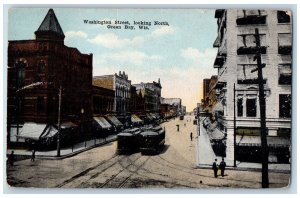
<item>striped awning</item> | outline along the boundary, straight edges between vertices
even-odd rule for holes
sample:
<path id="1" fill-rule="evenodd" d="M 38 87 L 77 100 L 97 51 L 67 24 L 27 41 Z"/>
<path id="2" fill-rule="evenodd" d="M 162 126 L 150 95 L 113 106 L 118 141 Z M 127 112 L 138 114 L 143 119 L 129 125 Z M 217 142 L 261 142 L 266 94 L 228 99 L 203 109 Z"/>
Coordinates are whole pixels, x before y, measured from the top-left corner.
<path id="1" fill-rule="evenodd" d="M 107 120 L 103 117 L 93 117 L 94 120 L 99 124 L 102 129 L 110 129 L 112 127 Z"/>
<path id="2" fill-rule="evenodd" d="M 114 116 L 106 116 L 108 120 L 110 120 L 114 125 L 118 127 L 123 126 L 123 124 Z"/>
<path id="3" fill-rule="evenodd" d="M 131 116 L 131 121 L 134 123 L 139 123 L 143 122 L 137 115 L 133 114 Z"/>
<path id="4" fill-rule="evenodd" d="M 261 136 L 247 136 L 237 135 L 236 137 L 236 141 L 238 146 L 261 146 Z M 290 145 L 290 138 L 286 137 L 270 136 L 268 136 L 267 139 L 267 143 L 269 147 L 289 147 Z"/>

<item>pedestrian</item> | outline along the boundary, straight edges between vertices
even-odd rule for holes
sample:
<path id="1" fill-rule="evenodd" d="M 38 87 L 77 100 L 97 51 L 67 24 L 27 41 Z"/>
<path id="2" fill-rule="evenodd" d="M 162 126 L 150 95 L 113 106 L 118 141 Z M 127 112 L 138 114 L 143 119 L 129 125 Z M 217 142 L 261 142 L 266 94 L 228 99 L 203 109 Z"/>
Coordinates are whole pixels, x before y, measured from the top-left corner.
<path id="1" fill-rule="evenodd" d="M 221 176 L 224 177 L 225 168 L 226 166 L 226 161 L 225 163 L 224 158 L 222 158 L 222 161 L 220 163 L 219 168 L 221 171 Z"/>
<path id="2" fill-rule="evenodd" d="M 215 159 L 215 162 L 214 160 L 212 168 L 214 172 L 214 177 L 218 177 L 217 173 L 218 169 L 217 159 Z"/>
<path id="3" fill-rule="evenodd" d="M 11 151 L 10 157 L 9 160 L 10 165 L 13 166 L 14 164 L 15 158 L 14 151 Z"/>
<path id="4" fill-rule="evenodd" d="M 193 133 L 191 131 L 190 136 L 191 142 L 193 139 Z"/>
<path id="5" fill-rule="evenodd" d="M 31 162 L 32 160 L 34 163 L 35 159 L 35 150 L 32 150 Z"/>

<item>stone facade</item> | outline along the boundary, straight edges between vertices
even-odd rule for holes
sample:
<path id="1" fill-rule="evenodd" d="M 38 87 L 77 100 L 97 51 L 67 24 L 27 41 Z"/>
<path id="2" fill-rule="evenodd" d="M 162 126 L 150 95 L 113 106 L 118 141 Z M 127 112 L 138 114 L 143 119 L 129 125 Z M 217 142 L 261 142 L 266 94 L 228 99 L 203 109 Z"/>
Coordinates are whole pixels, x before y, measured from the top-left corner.
<path id="1" fill-rule="evenodd" d="M 267 65 L 263 68 L 263 77 L 265 81 L 264 87 L 266 96 L 266 117 L 267 121 L 268 137 L 273 137 L 285 139 L 291 137 L 291 73 L 292 57 L 291 53 L 292 45 L 292 21 L 289 12 L 272 10 L 216 10 L 215 15 L 218 25 L 218 36 L 214 44 L 218 49 L 218 53 L 215 60 L 214 67 L 218 69 L 218 82 L 216 88 L 218 95 L 218 101 L 223 105 L 223 115 L 218 119 L 223 129 L 223 132 L 227 134 L 227 146 L 226 155 L 228 159 L 234 160 L 234 105 L 236 105 L 236 123 L 237 135 L 254 134 L 258 135 L 257 130 L 260 126 L 260 119 L 257 78 L 257 72 L 250 72 L 257 67 L 257 62 L 253 59 L 256 52 L 256 46 L 254 34 L 256 28 L 258 28 L 261 42 L 262 62 Z M 234 83 L 236 90 L 234 92 Z M 236 104 L 233 103 L 235 98 Z M 290 145 L 283 145 L 287 147 Z M 274 160 L 277 161 L 276 156 Z"/>
<path id="2" fill-rule="evenodd" d="M 114 90 L 115 94 L 114 101 L 113 109 L 113 113 L 117 115 L 120 120 L 124 123 L 126 123 L 130 117 L 130 96 L 131 82 L 128 78 L 128 75 L 123 72 L 123 74 L 120 70 L 119 74 L 110 75 L 96 76 L 93 77 L 93 85 L 101 87 L 108 89 Z"/>

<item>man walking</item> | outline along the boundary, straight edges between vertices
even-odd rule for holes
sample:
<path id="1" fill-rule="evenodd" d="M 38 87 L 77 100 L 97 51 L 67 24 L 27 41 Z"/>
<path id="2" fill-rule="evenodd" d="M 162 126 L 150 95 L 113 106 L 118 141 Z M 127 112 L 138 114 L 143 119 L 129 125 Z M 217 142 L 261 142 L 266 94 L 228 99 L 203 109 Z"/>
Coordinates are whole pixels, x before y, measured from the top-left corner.
<path id="1" fill-rule="evenodd" d="M 225 168 L 226 166 L 226 161 L 225 163 L 224 158 L 222 158 L 222 162 L 221 160 L 219 167 L 221 171 L 221 176 L 224 177 Z"/>
<path id="2" fill-rule="evenodd" d="M 191 142 L 193 139 L 193 135 L 191 131 L 190 136 Z"/>
<path id="3" fill-rule="evenodd" d="M 217 159 L 215 159 L 215 162 L 214 160 L 212 168 L 214 172 L 214 177 L 218 177 L 217 173 L 218 169 Z"/>

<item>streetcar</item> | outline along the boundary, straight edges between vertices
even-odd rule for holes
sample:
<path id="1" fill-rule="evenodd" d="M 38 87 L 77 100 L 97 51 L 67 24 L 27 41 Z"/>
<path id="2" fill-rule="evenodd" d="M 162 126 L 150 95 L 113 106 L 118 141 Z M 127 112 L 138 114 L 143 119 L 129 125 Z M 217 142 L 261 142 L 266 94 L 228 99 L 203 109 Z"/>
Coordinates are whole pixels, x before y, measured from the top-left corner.
<path id="1" fill-rule="evenodd" d="M 140 150 L 142 155 L 147 154 L 153 154 L 151 153 L 157 154 L 163 149 L 165 141 L 165 130 L 160 126 L 156 126 L 158 127 L 154 127 L 151 129 L 140 133 Z"/>
<path id="2" fill-rule="evenodd" d="M 139 128 L 133 128 L 131 129 L 127 129 L 117 135 L 117 152 L 118 154 L 129 153 L 137 152 L 139 149 L 139 135 L 141 131 Z"/>

